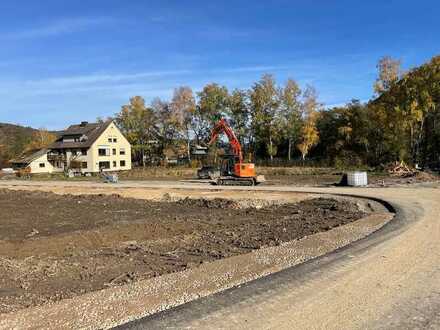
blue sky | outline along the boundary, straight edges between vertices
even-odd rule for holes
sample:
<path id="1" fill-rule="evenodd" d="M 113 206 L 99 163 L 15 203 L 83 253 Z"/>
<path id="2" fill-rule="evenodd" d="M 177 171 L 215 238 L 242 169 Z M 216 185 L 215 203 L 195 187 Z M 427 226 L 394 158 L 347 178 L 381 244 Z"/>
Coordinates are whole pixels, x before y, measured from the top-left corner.
<path id="1" fill-rule="evenodd" d="M 296 79 L 301 85 L 310 84 L 317 88 L 321 101 L 328 106 L 345 103 L 353 98 L 368 100 L 372 94 L 372 85 L 376 75 L 376 61 L 385 54 L 402 59 L 405 68 L 416 66 L 440 53 L 440 25 L 438 21 L 439 1 L 362 1 L 334 0 L 296 1 L 292 0 L 258 1 L 181 1 L 104 0 L 79 1 L 39 0 L 19 1 L 1 0 L 0 5 L 0 121 L 59 130 L 69 124 L 115 114 L 130 96 L 141 95 L 148 101 L 156 96 L 169 99 L 175 86 L 188 85 L 198 92 L 208 82 L 217 82 L 231 88 L 248 88 L 264 73 L 273 73 L 280 83 L 290 77 Z"/>

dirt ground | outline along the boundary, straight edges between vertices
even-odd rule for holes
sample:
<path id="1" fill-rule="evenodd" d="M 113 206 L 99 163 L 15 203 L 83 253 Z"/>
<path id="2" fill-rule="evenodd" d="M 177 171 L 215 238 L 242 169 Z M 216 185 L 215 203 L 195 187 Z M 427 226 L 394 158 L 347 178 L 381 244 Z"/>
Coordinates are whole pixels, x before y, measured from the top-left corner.
<path id="1" fill-rule="evenodd" d="M 273 246 L 333 228 L 361 218 L 366 214 L 351 201 L 317 198 L 309 199 L 294 203 L 246 207 L 236 201 L 219 199 L 187 199 L 176 201 L 154 201 L 99 195 L 60 195 L 44 192 L 0 190 L 0 298 L 0 314 L 97 290 L 195 267 L 203 263 L 248 252 L 262 247 Z"/>
<path id="2" fill-rule="evenodd" d="M 337 173 L 333 174 L 329 173 L 330 174 L 301 175 L 303 174 L 295 175 L 266 175 L 267 180 L 266 185 L 272 185 L 281 186 L 285 185 L 319 187 L 338 185 L 341 180 L 342 173 Z M 392 176 L 385 174 L 380 174 L 376 173 L 372 174 L 368 174 L 368 182 L 369 187 L 386 187 L 407 186 L 417 184 L 430 183 L 439 182 L 440 177 L 429 173 L 421 172 L 412 177 L 404 177 Z"/>

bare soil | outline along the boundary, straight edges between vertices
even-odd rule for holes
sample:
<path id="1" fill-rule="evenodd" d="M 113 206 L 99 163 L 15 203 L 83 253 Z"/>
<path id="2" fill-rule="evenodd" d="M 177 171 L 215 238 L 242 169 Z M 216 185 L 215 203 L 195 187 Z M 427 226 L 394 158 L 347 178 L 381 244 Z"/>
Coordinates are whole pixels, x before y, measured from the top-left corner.
<path id="1" fill-rule="evenodd" d="M 88 292 L 196 267 L 202 263 L 249 252 L 264 247 L 276 245 L 330 229 L 362 218 L 366 214 L 352 201 L 318 198 L 305 200 L 294 204 L 273 205 L 261 207 L 245 207 L 236 201 L 220 199 L 185 199 L 178 201 L 152 201 L 101 195 L 63 195 L 41 192 L 0 190 L 0 314 L 23 308 L 71 297 Z"/>

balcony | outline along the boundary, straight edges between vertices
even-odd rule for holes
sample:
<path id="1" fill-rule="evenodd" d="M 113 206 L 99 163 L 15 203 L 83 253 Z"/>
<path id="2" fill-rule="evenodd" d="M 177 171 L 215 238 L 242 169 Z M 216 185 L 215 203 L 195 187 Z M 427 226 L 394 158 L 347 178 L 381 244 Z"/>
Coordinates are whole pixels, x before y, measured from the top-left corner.
<path id="1" fill-rule="evenodd" d="M 66 155 L 63 154 L 49 153 L 48 152 L 47 157 L 48 161 L 66 161 Z"/>

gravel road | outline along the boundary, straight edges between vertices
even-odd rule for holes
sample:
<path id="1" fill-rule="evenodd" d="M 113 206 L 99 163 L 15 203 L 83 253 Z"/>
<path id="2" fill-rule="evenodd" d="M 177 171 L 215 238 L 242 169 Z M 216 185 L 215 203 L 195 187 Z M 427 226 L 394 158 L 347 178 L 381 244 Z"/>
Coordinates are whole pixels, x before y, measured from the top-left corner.
<path id="1" fill-rule="evenodd" d="M 348 248 L 312 262 L 265 278 L 236 289 L 191 303 L 185 306 L 124 326 L 125 329 L 147 328 L 190 329 L 384 329 L 440 329 L 440 190 L 435 188 L 407 188 L 370 189 L 297 189 L 293 190 L 361 195 L 385 199 L 390 202 L 398 209 L 399 219 L 379 233 Z M 291 190 L 286 187 L 271 187 L 270 189 Z"/>

